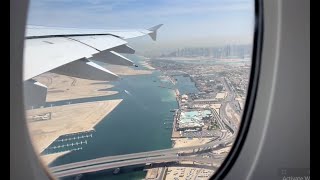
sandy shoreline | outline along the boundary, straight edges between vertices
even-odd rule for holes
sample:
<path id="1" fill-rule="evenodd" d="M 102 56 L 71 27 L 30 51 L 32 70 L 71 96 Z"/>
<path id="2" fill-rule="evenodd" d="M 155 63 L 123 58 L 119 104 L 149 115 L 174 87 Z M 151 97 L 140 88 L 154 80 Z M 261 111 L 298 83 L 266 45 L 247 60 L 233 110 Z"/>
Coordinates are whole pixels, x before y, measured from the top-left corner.
<path id="1" fill-rule="evenodd" d="M 144 61 L 140 63 L 141 65 L 150 70 L 155 70 L 155 68 L 150 65 L 147 61 Z"/>
<path id="2" fill-rule="evenodd" d="M 165 173 L 164 178 L 165 179 L 169 180 L 174 179 L 186 179 L 188 173 L 193 174 L 192 177 L 189 177 L 190 179 L 195 180 L 199 179 L 198 175 L 203 173 L 205 175 L 211 174 L 214 172 L 211 170 L 194 167 L 180 167 L 170 166 L 169 168 L 168 166 L 164 172 L 161 172 L 164 170 L 160 168 L 154 168 L 148 169 L 145 179 L 149 180 L 153 179 L 157 179 L 160 175 L 161 173 Z M 205 144 L 213 140 L 211 139 L 213 138 L 187 138 L 181 137 L 179 131 L 175 131 L 175 122 L 176 118 L 174 118 L 173 122 L 173 126 L 171 138 L 172 142 L 172 148 L 195 146 Z M 196 164 L 198 163 L 187 161 L 182 161 L 181 164 Z M 178 89 L 175 89 L 175 93 L 176 97 L 180 94 Z M 197 173 L 192 173 L 195 172 Z"/>
<path id="3" fill-rule="evenodd" d="M 107 69 L 113 72 L 118 75 L 122 76 L 133 75 L 137 75 L 152 74 L 152 71 L 148 70 L 145 70 L 137 69 L 134 67 L 123 66 L 117 65 L 105 65 L 107 66 L 103 66 Z"/>
<path id="4" fill-rule="evenodd" d="M 114 86 L 109 83 L 111 82 L 105 81 L 99 81 L 83 79 L 62 75 L 48 72 L 34 78 L 37 81 L 47 86 L 48 88 L 46 102 L 52 102 L 72 99 L 87 98 L 92 97 L 113 95 L 119 92 L 110 90 Z M 144 70 L 136 69 L 133 67 L 114 65 L 107 65 L 104 67 L 120 76 L 152 74 L 152 70 Z"/>
<path id="5" fill-rule="evenodd" d="M 119 92 L 108 90 L 114 86 L 105 81 L 96 81 L 84 79 L 76 78 L 68 76 L 51 73 L 46 73 L 34 78 L 34 79 L 47 86 L 48 88 L 47 98 L 46 101 L 49 102 L 66 100 L 71 99 L 85 98 L 89 97 L 104 96 L 116 94 Z"/>
<path id="6" fill-rule="evenodd" d="M 98 123 L 114 109 L 123 99 L 119 99 L 117 100 L 99 101 L 58 106 L 29 110 L 26 111 L 26 115 L 28 120 L 28 125 L 31 139 L 37 153 L 39 154 L 49 146 L 53 142 L 62 135 L 86 131 L 92 130 L 97 123 Z M 107 81 L 99 81 L 83 79 L 57 74 L 48 72 L 34 78 L 37 81 L 47 86 L 48 90 L 46 101 L 50 103 L 51 102 L 84 98 L 113 95 L 119 92 L 110 90 L 113 86 Z M 132 75 L 151 74 L 152 70 L 140 70 L 133 67 L 112 65 L 106 65 L 105 68 L 121 76 Z M 56 153 L 40 156 L 43 163 L 48 165 L 57 158 L 69 152 L 68 151 L 64 152 Z M 34 120 L 40 117 L 44 117 L 46 116 L 50 116 L 50 120 Z"/>
<path id="7" fill-rule="evenodd" d="M 38 154 L 42 152 L 46 148 L 61 135 L 93 130 L 95 125 L 98 123 L 114 109 L 122 100 L 118 99 L 119 100 L 114 100 L 91 102 L 74 104 L 59 106 L 50 107 L 31 110 L 26 111 L 27 118 L 29 130 L 33 144 Z M 34 117 L 44 115 L 50 113 L 51 117 L 47 120 L 33 121 Z"/>

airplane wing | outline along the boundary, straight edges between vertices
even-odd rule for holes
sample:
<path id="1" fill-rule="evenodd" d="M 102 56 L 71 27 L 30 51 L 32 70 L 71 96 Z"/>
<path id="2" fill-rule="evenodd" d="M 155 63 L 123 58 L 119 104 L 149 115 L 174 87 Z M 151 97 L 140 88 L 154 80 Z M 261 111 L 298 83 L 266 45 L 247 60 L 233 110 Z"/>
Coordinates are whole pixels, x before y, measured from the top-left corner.
<path id="1" fill-rule="evenodd" d="M 118 76 L 114 73 L 93 62 L 92 60 L 98 61 L 111 64 L 130 66 L 134 66 L 135 64 L 127 58 L 121 55 L 121 53 L 125 53 L 132 54 L 136 51 L 129 46 L 128 47 L 126 39 L 149 35 L 155 42 L 157 35 L 157 31 L 162 25 L 162 24 L 146 29 L 120 30 L 86 29 L 53 27 L 35 26 L 27 26 L 24 51 L 24 68 L 23 79 L 25 82 L 25 90 L 28 95 L 33 94 L 37 92 L 41 94 L 45 91 L 47 87 L 31 79 L 46 72 L 51 72 L 85 79 L 110 81 L 118 79 Z M 43 97 L 32 98 L 35 99 L 41 99 L 40 102 L 43 102 Z"/>
<path id="2" fill-rule="evenodd" d="M 157 31 L 163 25 L 161 24 L 148 29 L 124 30 L 112 30 L 90 29 L 60 28 L 37 26 L 27 26 L 24 53 L 24 75 L 23 79 L 26 80 L 41 74 L 45 72 L 52 71 L 72 76 L 89 79 L 102 80 L 116 79 L 118 77 L 115 74 L 91 62 L 90 59 L 112 64 L 123 65 L 134 65 L 130 60 L 119 54 L 120 53 L 134 53 L 135 51 L 127 45 L 126 39 L 149 35 L 154 40 L 156 40 Z M 107 77 L 99 76 L 88 76 L 89 71 L 82 72 L 82 67 L 87 67 L 94 70 L 100 71 L 105 73 Z"/>

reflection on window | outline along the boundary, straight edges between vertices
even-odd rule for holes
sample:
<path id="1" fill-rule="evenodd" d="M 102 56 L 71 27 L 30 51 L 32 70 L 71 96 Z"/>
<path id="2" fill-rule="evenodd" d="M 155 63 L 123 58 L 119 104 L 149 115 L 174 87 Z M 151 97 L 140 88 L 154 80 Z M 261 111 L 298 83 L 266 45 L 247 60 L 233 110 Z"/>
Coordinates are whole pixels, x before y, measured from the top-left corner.
<path id="1" fill-rule="evenodd" d="M 243 110 L 249 80 L 253 34 L 254 1 L 248 0 L 242 1 L 234 0 L 220 1 L 216 0 L 178 1 L 165 0 L 157 1 L 85 1 L 57 1 L 31 0 L 28 24 L 55 27 L 75 27 L 74 31 L 83 28 L 111 29 L 125 33 L 127 28 L 135 29 L 135 33 L 142 32 L 136 28 L 146 28 L 161 23 L 165 24 L 157 31 L 157 41 L 153 41 L 147 36 L 132 38 L 117 37 L 135 50 L 134 54 L 121 52 L 120 48 L 105 50 L 116 52 L 125 58 L 134 62 L 133 66 L 116 65 L 112 63 L 104 63 L 96 59 L 89 60 L 119 76 L 119 80 L 96 80 L 76 75 L 64 71 L 50 70 L 25 81 L 26 118 L 34 147 L 44 164 L 48 166 L 54 176 L 64 179 L 170 179 L 178 180 L 209 179 L 217 170 L 229 152 L 237 134 Z M 57 46 L 60 42 L 47 37 L 47 45 Z M 36 97 L 32 88 L 35 83 L 46 88 L 38 90 Z M 83 53 L 70 47 L 66 52 Z M 40 96 L 45 98 L 45 103 L 37 103 Z M 100 39 L 98 35 L 90 40 Z M 51 60 L 41 59 L 49 64 Z M 109 40 L 106 44 L 114 43 Z"/>

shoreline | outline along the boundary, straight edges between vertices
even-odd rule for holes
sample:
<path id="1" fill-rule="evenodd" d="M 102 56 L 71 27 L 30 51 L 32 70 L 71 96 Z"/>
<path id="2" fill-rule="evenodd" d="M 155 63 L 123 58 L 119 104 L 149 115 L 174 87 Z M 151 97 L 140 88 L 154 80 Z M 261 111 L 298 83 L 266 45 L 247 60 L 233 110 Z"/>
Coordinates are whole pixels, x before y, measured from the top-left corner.
<path id="1" fill-rule="evenodd" d="M 142 66 L 150 70 L 155 70 L 157 69 L 153 67 L 149 64 L 150 58 L 148 58 L 144 56 L 140 55 L 135 55 L 142 59 L 142 61 L 140 63 Z"/>
<path id="2" fill-rule="evenodd" d="M 110 64 L 103 66 L 105 68 L 118 75 L 123 76 L 141 75 L 152 74 L 153 71 L 151 70 L 146 70 L 136 69 L 133 67 L 117 65 L 108 65 Z"/>
<path id="3" fill-rule="evenodd" d="M 146 173 L 145 179 L 155 179 L 160 177 L 160 176 L 164 179 L 174 179 L 178 173 L 179 177 L 183 177 L 188 176 L 186 172 L 192 173 L 191 172 L 195 171 L 197 172 L 194 177 L 195 180 L 197 178 L 199 174 L 203 173 L 205 174 L 209 173 L 213 173 L 213 170 L 205 169 L 204 169 L 200 167 L 193 167 L 167 166 L 169 167 L 161 168 L 151 168 L 147 170 L 147 175 Z M 211 141 L 212 141 L 212 137 L 199 137 L 189 138 L 181 136 L 180 131 L 176 131 L 176 124 L 179 117 L 177 113 L 181 107 L 179 98 L 180 94 L 179 90 L 180 89 L 176 88 L 174 90 L 176 101 L 178 104 L 178 108 L 175 110 L 173 118 L 171 137 L 171 147 L 174 148 L 193 146 L 205 144 Z M 198 164 L 197 162 L 187 161 L 178 162 L 183 166 L 183 164 Z M 166 75 L 168 77 L 164 77 L 164 79 L 169 79 L 173 85 L 176 82 L 171 77 Z"/>
<path id="4" fill-rule="evenodd" d="M 177 139 L 181 138 L 180 134 L 176 131 L 175 130 L 175 126 L 177 118 L 176 119 L 177 115 L 178 109 L 180 109 L 180 105 L 179 102 L 178 97 L 180 94 L 179 90 L 176 88 L 171 90 L 175 91 L 174 92 L 176 101 L 178 103 L 178 107 L 175 111 L 174 113 L 172 126 L 171 139 L 171 147 L 173 148 L 177 147 L 176 144 L 176 139 Z M 167 171 L 169 167 L 164 167 L 166 168 L 152 168 L 148 169 L 146 174 L 145 177 L 146 180 L 151 179 L 156 179 L 159 175 L 160 174 L 164 173 L 163 178 L 164 179 L 166 179 L 167 175 Z M 166 76 L 168 77 L 164 77 L 164 79 L 168 78 L 171 83 L 174 84 L 175 84 L 173 80 L 169 77 L 171 76 Z"/>
<path id="5" fill-rule="evenodd" d="M 51 102 L 62 101 L 72 99 L 87 98 L 99 96 L 104 96 L 113 95 L 118 93 L 118 91 L 109 90 L 115 86 L 111 84 L 107 81 L 99 81 L 84 79 L 76 78 L 68 76 L 51 73 L 45 73 L 35 78 L 35 80 L 47 86 L 47 93 L 46 102 Z"/>
<path id="6" fill-rule="evenodd" d="M 68 134 L 76 133 L 93 130 L 95 126 L 105 118 L 114 109 L 118 106 L 122 99 L 113 100 L 99 101 L 53 106 L 36 109 L 26 110 L 26 117 L 30 119 L 30 116 L 34 115 L 34 119 L 38 119 L 42 116 L 44 117 L 50 114 L 50 120 L 36 120 L 28 121 L 28 130 L 35 150 L 44 164 L 48 165 L 59 157 L 60 157 L 71 152 L 71 151 L 56 152 L 51 154 L 39 155 L 61 136 Z M 69 101 L 77 99 L 107 96 L 118 94 L 120 92 L 112 90 L 114 86 L 108 81 L 100 81 L 84 79 L 47 72 L 34 78 L 37 81 L 47 86 L 47 94 L 46 103 L 51 103 L 63 101 Z M 112 65 L 107 65 L 107 68 L 119 75 L 125 76 L 151 74 L 154 71 L 136 69 L 132 67 Z"/>
<path id="7" fill-rule="evenodd" d="M 153 67 L 148 63 L 149 62 L 145 60 L 139 64 L 143 65 L 142 66 L 150 70 L 154 70 L 157 69 Z"/>
<path id="8" fill-rule="evenodd" d="M 57 106 L 35 109 L 26 111 L 27 116 L 27 123 L 30 136 L 31 134 L 32 143 L 38 155 L 51 145 L 51 144 L 61 136 L 69 134 L 82 132 L 94 130 L 94 127 L 100 122 L 122 102 L 122 99 L 118 99 L 116 100 L 98 101 Z M 64 152 L 57 156 L 53 152 L 51 156 L 46 156 L 40 155 L 40 159 L 43 159 L 43 163 L 51 162 L 62 155 L 64 155 Z M 47 114 L 50 114 L 48 119 L 44 120 L 35 120 L 35 118 L 47 117 Z"/>

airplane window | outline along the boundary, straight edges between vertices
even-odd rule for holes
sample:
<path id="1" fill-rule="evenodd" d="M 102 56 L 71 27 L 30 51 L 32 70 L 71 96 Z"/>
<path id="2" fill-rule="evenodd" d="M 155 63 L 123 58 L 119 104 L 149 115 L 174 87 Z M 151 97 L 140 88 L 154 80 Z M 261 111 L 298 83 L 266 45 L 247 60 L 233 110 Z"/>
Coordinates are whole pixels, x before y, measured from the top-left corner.
<path id="1" fill-rule="evenodd" d="M 231 150 L 238 133 L 245 105 L 250 77 L 253 49 L 255 14 L 255 2 L 251 0 L 203 0 L 185 1 L 158 0 L 154 1 L 136 0 L 81 1 L 30 0 L 24 52 L 24 99 L 27 124 L 34 148 L 44 166 L 47 166 L 52 176 L 61 179 L 156 179 L 179 180 L 208 179 L 215 174 Z"/>

